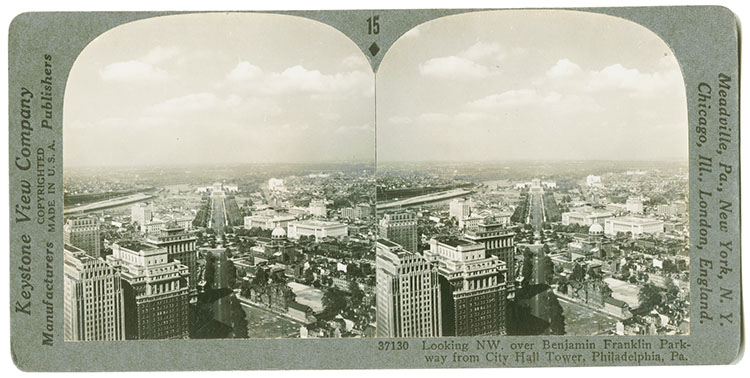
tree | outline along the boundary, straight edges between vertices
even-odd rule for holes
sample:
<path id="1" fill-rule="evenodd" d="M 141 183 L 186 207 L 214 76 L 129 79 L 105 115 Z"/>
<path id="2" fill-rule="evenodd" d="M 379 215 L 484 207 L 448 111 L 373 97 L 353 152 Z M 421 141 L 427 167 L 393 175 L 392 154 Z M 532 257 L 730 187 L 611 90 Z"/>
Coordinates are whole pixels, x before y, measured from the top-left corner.
<path id="1" fill-rule="evenodd" d="M 333 314 L 337 314 L 341 312 L 347 305 L 346 296 L 344 292 L 334 287 L 327 289 L 322 298 L 322 303 L 326 311 Z"/>
<path id="2" fill-rule="evenodd" d="M 308 285 L 312 284 L 315 279 L 312 269 L 306 269 L 304 273 L 304 282 L 307 286 Z"/>
<path id="3" fill-rule="evenodd" d="M 525 287 L 528 283 L 531 278 L 531 276 L 533 269 L 533 258 L 531 250 L 527 246 L 523 250 L 523 260 L 522 271 L 523 281 L 522 283 Z"/>
<path id="4" fill-rule="evenodd" d="M 676 264 L 674 263 L 670 260 L 664 260 L 662 264 L 662 271 L 665 273 L 678 273 L 679 271 Z"/>
<path id="5" fill-rule="evenodd" d="M 204 279 L 206 283 L 205 286 L 207 288 L 213 288 L 214 286 L 216 273 L 215 258 L 212 253 L 208 252 L 205 256 L 206 263 L 204 273 Z"/>
<path id="6" fill-rule="evenodd" d="M 266 286 L 268 281 L 268 275 L 265 270 L 261 267 L 257 267 L 256 274 L 252 281 L 252 284 L 256 286 Z"/>
<path id="7" fill-rule="evenodd" d="M 646 284 L 640 288 L 638 295 L 638 299 L 640 303 L 640 307 L 649 310 L 649 311 L 662 303 L 663 299 L 660 289 L 654 285 L 650 284 Z"/>
<path id="8" fill-rule="evenodd" d="M 362 277 L 362 273 L 358 265 L 352 262 L 347 265 L 347 275 L 351 277 Z"/>
<path id="9" fill-rule="evenodd" d="M 554 335 L 565 335 L 565 318 L 562 307 L 559 302 L 557 298 L 554 294 L 550 294 L 549 299 L 547 302 L 548 307 L 547 312 L 549 316 L 550 333 Z"/>
<path id="10" fill-rule="evenodd" d="M 353 281 L 352 280 L 349 284 L 349 290 L 351 294 L 351 298 L 352 304 L 354 307 L 358 307 L 362 302 L 363 297 L 364 299 L 364 293 L 357 282 Z"/>
<path id="11" fill-rule="evenodd" d="M 570 280 L 577 281 L 581 281 L 584 279 L 585 275 L 585 271 L 582 265 L 577 263 L 576 263 L 570 276 Z"/>
<path id="12" fill-rule="evenodd" d="M 543 258 L 542 262 L 545 282 L 544 283 L 548 284 L 552 283 L 554 277 L 554 273 L 555 267 L 551 259 L 547 254 Z"/>
<path id="13" fill-rule="evenodd" d="M 587 275 L 588 275 L 590 279 L 600 279 L 601 277 L 601 276 L 596 270 L 591 267 L 589 267 L 587 271 Z"/>
<path id="14" fill-rule="evenodd" d="M 672 279 L 667 279 L 665 285 L 665 293 L 667 301 L 671 302 L 672 301 L 676 300 L 680 290 L 674 283 Z"/>
<path id="15" fill-rule="evenodd" d="M 227 276 L 228 287 L 230 288 L 234 288 L 236 284 L 237 276 L 237 272 L 236 268 L 234 264 L 231 260 L 227 260 L 226 272 Z"/>

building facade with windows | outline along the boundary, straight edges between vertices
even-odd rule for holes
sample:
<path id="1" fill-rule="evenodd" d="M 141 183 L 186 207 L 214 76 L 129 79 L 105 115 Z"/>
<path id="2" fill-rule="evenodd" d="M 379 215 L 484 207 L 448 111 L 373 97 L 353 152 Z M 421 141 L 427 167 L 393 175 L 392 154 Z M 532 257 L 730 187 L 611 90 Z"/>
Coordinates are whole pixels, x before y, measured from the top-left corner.
<path id="1" fill-rule="evenodd" d="M 487 256 L 484 245 L 467 239 L 450 236 L 441 236 L 430 239 L 430 249 L 423 254 L 427 260 L 438 264 L 441 295 L 441 306 L 442 328 L 444 336 L 494 336 L 506 334 L 507 289 L 507 268 L 504 262 L 495 256 Z"/>
<path id="2" fill-rule="evenodd" d="M 624 233 L 631 233 L 633 238 L 638 237 L 644 234 L 655 234 L 664 232 L 664 222 L 660 220 L 648 218 L 636 217 L 619 217 L 606 220 L 604 227 L 604 234 L 614 236 L 621 232 Z"/>
<path id="3" fill-rule="evenodd" d="M 146 239 L 147 242 L 158 248 L 166 249 L 167 253 L 167 261 L 171 263 L 176 261 L 188 267 L 189 275 L 189 279 L 188 284 L 192 293 L 197 293 L 198 273 L 197 259 L 198 260 L 196 244 L 197 238 L 185 232 L 184 228 L 172 224 L 171 226 L 166 228 L 158 235 L 149 235 Z"/>
<path id="4" fill-rule="evenodd" d="M 76 247 L 84 251 L 91 256 L 95 258 L 100 257 L 101 251 L 100 228 L 99 220 L 93 216 L 82 216 L 69 218 L 63 228 L 63 234 L 64 244 L 68 244 Z"/>
<path id="5" fill-rule="evenodd" d="M 318 240 L 328 237 L 338 238 L 348 236 L 348 228 L 346 224 L 331 221 L 311 220 L 307 220 L 305 221 L 298 221 L 289 223 L 287 227 L 287 237 L 290 239 L 298 239 L 302 236 L 314 237 Z"/>
<path id="6" fill-rule="evenodd" d="M 100 258 L 94 258 L 81 249 L 67 244 L 64 247 L 64 304 L 64 340 L 69 341 L 112 341 L 125 339 L 125 318 L 123 290 L 119 271 Z"/>
<path id="7" fill-rule="evenodd" d="M 376 243 L 376 251 L 377 281 L 376 285 L 377 331 L 377 337 L 442 337 L 442 328 L 440 298 L 440 289 L 437 265 L 429 262 L 423 256 L 407 251 L 401 246 L 386 239 L 379 239 Z"/>
<path id="8" fill-rule="evenodd" d="M 188 337 L 189 271 L 187 266 L 177 261 L 169 261 L 168 248 L 161 248 L 149 243 L 132 240 L 125 240 L 113 244 L 113 254 L 107 257 L 108 262 L 121 270 L 121 275 L 124 291 L 125 313 L 125 338 L 129 340 L 136 339 L 176 339 Z"/>
<path id="9" fill-rule="evenodd" d="M 379 224 L 379 238 L 387 239 L 401 246 L 407 251 L 419 254 L 418 241 L 417 222 L 416 215 L 410 211 L 403 211 L 399 212 L 385 214 Z"/>
<path id="10" fill-rule="evenodd" d="M 467 231 L 464 237 L 468 240 L 478 243 L 483 244 L 487 255 L 490 256 L 496 256 L 506 264 L 507 269 L 509 290 L 515 281 L 515 233 L 504 228 L 503 224 L 491 219 L 482 222 L 473 230 Z"/>

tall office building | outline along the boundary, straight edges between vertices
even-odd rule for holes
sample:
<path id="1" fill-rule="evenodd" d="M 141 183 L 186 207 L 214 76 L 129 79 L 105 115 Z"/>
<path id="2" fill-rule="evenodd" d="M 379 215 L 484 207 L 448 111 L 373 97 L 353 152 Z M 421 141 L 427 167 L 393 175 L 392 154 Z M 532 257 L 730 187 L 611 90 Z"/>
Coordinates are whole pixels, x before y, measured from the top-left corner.
<path id="1" fill-rule="evenodd" d="M 443 236 L 430 239 L 430 249 L 423 254 L 429 261 L 438 263 L 441 297 L 442 328 L 444 336 L 473 336 L 506 335 L 506 326 L 507 294 L 506 290 L 507 270 L 506 264 L 495 256 L 486 256 L 484 245 L 465 239 L 448 236 Z"/>
<path id="2" fill-rule="evenodd" d="M 125 336 L 124 309 L 123 290 L 119 271 L 102 259 L 92 257 L 82 250 L 70 245 L 64 245 L 64 305 L 64 340 L 69 341 L 100 341 L 123 340 Z"/>
<path id="3" fill-rule="evenodd" d="M 449 216 L 454 218 L 459 222 L 465 218 L 471 216 L 471 209 L 470 200 L 463 198 L 459 198 L 451 201 L 449 207 Z"/>
<path id="4" fill-rule="evenodd" d="M 477 228 L 466 232 L 464 236 L 468 240 L 482 244 L 484 244 L 485 250 L 487 255 L 496 256 L 506 264 L 508 275 L 508 289 L 511 290 L 515 279 L 515 240 L 514 242 L 515 233 L 504 228 L 502 223 L 498 222 L 493 219 L 486 219 L 482 222 L 480 222 Z"/>
<path id="5" fill-rule="evenodd" d="M 63 231 L 64 243 L 74 246 L 81 249 L 94 258 L 99 258 L 101 253 L 100 226 L 98 219 L 93 216 L 81 216 L 69 218 L 64 226 Z"/>
<path id="6" fill-rule="evenodd" d="M 626 208 L 628 212 L 635 214 L 643 214 L 644 211 L 643 198 L 639 197 L 629 197 L 626 201 Z"/>
<path id="7" fill-rule="evenodd" d="M 309 213 L 315 217 L 323 217 L 323 218 L 327 217 L 327 208 L 325 200 L 312 200 L 309 205 Z"/>
<path id="8" fill-rule="evenodd" d="M 169 224 L 160 234 L 149 235 L 145 241 L 159 248 L 163 248 L 167 250 L 168 262 L 178 261 L 182 264 L 188 267 L 189 275 L 189 280 L 188 282 L 191 293 L 197 293 L 198 274 L 196 242 L 197 238 L 185 232 L 185 229 L 177 226 L 173 224 Z"/>
<path id="9" fill-rule="evenodd" d="M 437 337 L 442 336 L 440 298 L 440 289 L 436 264 L 431 264 L 423 256 L 404 250 L 401 246 L 386 239 L 379 239 L 376 243 L 377 289 L 377 337 Z"/>
<path id="10" fill-rule="evenodd" d="M 188 337 L 189 272 L 188 267 L 176 261 L 169 262 L 167 249 L 157 247 L 152 244 L 138 241 L 127 240 L 113 243 L 113 254 L 107 257 L 107 261 L 120 268 L 124 291 L 125 313 L 125 339 L 171 339 Z"/>
<path id="11" fill-rule="evenodd" d="M 401 246 L 407 251 L 415 253 L 419 253 L 418 248 L 418 241 L 417 222 L 415 214 L 409 211 L 403 211 L 401 212 L 385 214 L 379 225 L 379 238 L 387 239 Z"/>
<path id="12" fill-rule="evenodd" d="M 142 228 L 153 220 L 153 216 L 151 208 L 148 204 L 137 203 L 131 207 L 131 222 L 136 223 Z"/>

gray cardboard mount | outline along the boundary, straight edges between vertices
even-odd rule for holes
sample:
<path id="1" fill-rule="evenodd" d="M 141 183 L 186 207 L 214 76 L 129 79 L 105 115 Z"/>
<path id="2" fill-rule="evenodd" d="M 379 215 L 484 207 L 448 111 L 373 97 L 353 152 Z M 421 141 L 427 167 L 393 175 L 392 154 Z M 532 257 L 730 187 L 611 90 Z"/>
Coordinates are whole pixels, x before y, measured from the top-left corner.
<path id="1" fill-rule="evenodd" d="M 573 10 L 616 16 L 647 27 L 666 42 L 678 60 L 685 80 L 689 117 L 690 200 L 691 324 L 689 336 L 602 336 L 582 337 L 546 336 L 430 339 L 431 342 L 469 342 L 468 353 L 481 356 L 479 363 L 448 362 L 437 366 L 426 361 L 421 339 L 398 339 L 408 343 L 408 349 L 381 351 L 385 339 L 298 339 L 188 340 L 100 342 L 67 342 L 63 341 L 62 186 L 62 104 L 67 75 L 80 52 L 97 36 L 116 26 L 140 19 L 177 14 L 182 12 L 26 13 L 15 17 L 9 29 L 10 301 L 12 359 L 21 370 L 32 371 L 230 370 L 241 369 L 298 369 L 553 366 L 708 364 L 728 364 L 740 357 L 742 320 L 740 282 L 739 105 L 739 36 L 737 20 L 732 12 L 723 7 L 652 7 L 644 8 L 598 8 Z M 444 16 L 484 10 L 478 9 L 431 9 L 427 10 L 296 11 L 270 12 L 310 18 L 333 26 L 352 39 L 369 59 L 375 72 L 390 45 L 413 26 Z M 606 339 L 631 344 L 612 350 L 624 358 L 613 362 L 593 362 L 585 352 L 583 361 L 546 360 L 544 342 L 592 341 L 601 350 Z M 41 95 L 45 76 L 45 55 L 52 57 L 52 119 L 47 128 L 40 126 L 39 95 L 30 102 L 35 110 L 25 124 L 22 109 L 24 88 Z M 540 353 L 541 359 L 530 364 L 509 360 L 507 365 L 489 361 L 475 340 L 501 340 L 497 352 L 511 355 L 525 347 Z M 698 107 L 700 83 L 713 87 L 712 108 L 703 114 Z M 382 31 L 377 35 L 368 35 L 365 19 L 378 14 Z M 38 175 L 44 176 L 44 202 L 36 196 Z M 37 207 L 41 205 L 52 220 L 37 219 Z M 706 134 L 698 131 L 699 116 L 707 118 Z M 720 130 L 720 108 L 724 109 L 727 126 Z M 367 50 L 374 41 L 381 50 L 374 56 Z M 721 91 L 719 77 L 723 74 L 729 87 Z M 22 221 L 18 211 L 32 214 L 29 221 Z M 49 159 L 42 167 L 36 159 L 40 154 Z M 701 249 L 696 248 L 699 239 L 706 242 Z M 577 352 L 557 350 L 561 354 Z"/>

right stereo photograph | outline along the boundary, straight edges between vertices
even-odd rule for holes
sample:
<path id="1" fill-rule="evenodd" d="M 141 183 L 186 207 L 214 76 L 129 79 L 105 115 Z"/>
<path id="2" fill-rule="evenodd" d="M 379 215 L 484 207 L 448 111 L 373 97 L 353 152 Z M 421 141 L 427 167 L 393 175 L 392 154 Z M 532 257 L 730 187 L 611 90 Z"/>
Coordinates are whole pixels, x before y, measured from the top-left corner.
<path id="1" fill-rule="evenodd" d="M 680 67 L 672 51 L 656 34 L 638 24 L 612 16 L 561 10 L 488 11 L 450 16 L 423 23 L 403 35 L 387 52 L 376 75 L 377 165 L 376 319 L 378 337 L 498 336 L 503 335 L 685 335 L 689 333 L 688 117 L 685 87 Z"/>

